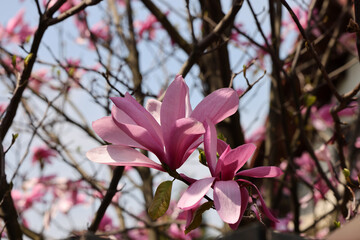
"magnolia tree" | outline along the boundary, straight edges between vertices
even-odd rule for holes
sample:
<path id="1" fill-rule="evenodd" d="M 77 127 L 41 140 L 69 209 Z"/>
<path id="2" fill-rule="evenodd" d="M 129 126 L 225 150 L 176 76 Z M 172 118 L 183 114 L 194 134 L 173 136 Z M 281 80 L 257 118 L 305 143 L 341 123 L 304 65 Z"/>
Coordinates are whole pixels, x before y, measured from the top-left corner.
<path id="1" fill-rule="evenodd" d="M 322 238 L 354 217 L 358 211 L 360 127 L 360 114 L 356 95 L 360 89 L 356 75 L 360 45 L 360 3 L 356 1 L 335 0 L 294 1 L 286 0 L 253 1 L 236 0 L 232 1 L 68 0 L 33 1 L 27 0 L 4 5 L 13 15 L 2 20 L 0 27 L 0 153 L 1 171 L 0 196 L 1 236 L 10 239 L 76 238 L 145 239 L 200 239 L 222 235 L 253 222 L 258 222 L 277 231 L 294 233 L 309 237 Z"/>

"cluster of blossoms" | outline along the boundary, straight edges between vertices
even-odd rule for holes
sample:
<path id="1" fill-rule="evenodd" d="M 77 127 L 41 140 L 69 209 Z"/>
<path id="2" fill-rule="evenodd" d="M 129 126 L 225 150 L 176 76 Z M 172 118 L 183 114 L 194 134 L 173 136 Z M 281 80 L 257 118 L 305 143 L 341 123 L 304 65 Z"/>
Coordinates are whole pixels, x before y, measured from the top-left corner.
<path id="1" fill-rule="evenodd" d="M 22 217 L 22 222 L 27 223 L 24 213 L 29 210 L 35 205 L 40 204 L 51 204 L 51 209 L 45 212 L 43 219 L 45 226 L 49 226 L 51 219 L 58 213 L 67 214 L 74 206 L 79 205 L 89 204 L 89 197 L 84 192 L 90 188 L 81 181 L 74 180 L 58 177 L 55 175 L 49 175 L 38 178 L 33 178 L 24 182 L 22 186 L 22 190 L 14 189 L 11 192 L 12 197 L 15 205 Z"/>
<path id="2" fill-rule="evenodd" d="M 214 189 L 213 198 L 215 208 L 222 220 L 235 229 L 239 224 L 248 204 L 250 195 L 247 189 L 251 186 L 256 190 L 264 212 L 270 220 L 277 221 L 268 209 L 257 187 L 248 180 L 240 178 L 242 177 L 267 178 L 280 176 L 282 172 L 278 167 L 260 167 L 239 171 L 254 154 L 256 147 L 250 143 L 232 149 L 223 140 L 218 140 L 215 125 L 235 113 L 238 109 L 239 98 L 235 90 L 228 88 L 219 89 L 203 99 L 193 111 L 191 107 L 189 97 L 189 90 L 182 76 L 177 76 L 168 88 L 162 102 L 152 99 L 148 100 L 146 108 L 140 105 L 130 94 L 126 93 L 124 97 L 115 97 L 111 98 L 114 104 L 111 116 L 101 118 L 93 123 L 93 128 L 100 137 L 113 145 L 100 146 L 87 152 L 87 157 L 92 161 L 109 165 L 126 166 L 142 166 L 156 169 L 160 171 L 168 172 L 171 176 L 191 184 L 179 200 L 178 207 L 188 212 L 187 225 L 190 224 L 192 214 L 210 188 Z M 193 179 L 183 174 L 178 174 L 176 170 L 181 167 L 193 152 L 203 143 L 207 163 L 211 176 L 198 180 Z M 152 152 L 159 159 L 160 164 L 150 159 L 134 148 L 143 149 Z"/>
<path id="3" fill-rule="evenodd" d="M 29 39 L 27 38 L 33 35 L 35 31 L 35 28 L 30 27 L 24 19 L 25 9 L 21 9 L 13 18 L 9 20 L 5 27 L 0 24 L 0 39 L 3 45 L 4 44 L 10 43 L 19 44 L 24 44 Z"/>
<path id="4" fill-rule="evenodd" d="M 156 30 L 160 29 L 162 28 L 161 24 L 157 21 L 157 19 L 154 15 L 150 15 L 143 21 L 134 21 L 134 27 L 138 29 L 139 40 L 143 39 L 146 37 L 143 35 L 147 34 L 147 38 L 150 40 L 154 40 L 155 38 Z"/>

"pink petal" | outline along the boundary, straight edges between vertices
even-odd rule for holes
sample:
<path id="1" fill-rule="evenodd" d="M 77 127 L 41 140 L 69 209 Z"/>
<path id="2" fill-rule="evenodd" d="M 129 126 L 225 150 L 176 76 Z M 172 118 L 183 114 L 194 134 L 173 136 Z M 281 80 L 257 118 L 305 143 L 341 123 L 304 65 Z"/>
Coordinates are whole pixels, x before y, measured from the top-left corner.
<path id="1" fill-rule="evenodd" d="M 217 139 L 217 151 L 220 156 L 224 153 L 227 148 L 228 150 L 229 145 L 225 142 L 219 139 Z M 230 148 L 229 149 L 230 151 Z"/>
<path id="2" fill-rule="evenodd" d="M 150 99 L 147 101 L 146 108 L 159 124 L 160 124 L 160 114 L 162 103 L 159 101 L 154 99 Z"/>
<path id="3" fill-rule="evenodd" d="M 162 171 L 164 171 L 161 165 L 151 160 L 141 153 L 135 149 L 124 146 L 112 145 L 102 146 L 91 150 L 86 153 L 87 158 L 92 161 L 104 164 L 120 166 L 140 166 L 152 168 Z"/>
<path id="4" fill-rule="evenodd" d="M 137 123 L 124 111 L 114 106 L 112 110 L 112 114 L 113 120 L 117 127 L 127 135 L 134 143 L 134 141 L 140 144 L 143 148 L 152 152 L 161 160 L 165 158 L 164 153 L 164 146 L 162 136 L 157 135 L 154 131 L 150 126 L 144 126 Z M 149 130 L 144 127 L 149 127 Z M 159 126 L 158 123 L 155 124 Z M 148 113 L 152 117 L 152 116 Z"/>
<path id="5" fill-rule="evenodd" d="M 268 178 L 277 177 L 283 174 L 282 170 L 278 167 L 270 166 L 261 166 L 263 167 L 258 167 L 246 170 L 241 171 L 235 175 L 240 176 L 245 176 L 257 178 Z"/>
<path id="6" fill-rule="evenodd" d="M 221 121 L 235 113 L 238 109 L 238 105 L 239 101 L 236 91 L 232 89 L 228 88 L 223 88 L 213 92 L 202 100 L 197 106 L 192 113 L 191 116 L 201 122 L 204 122 L 207 117 L 215 124 Z"/>
<path id="7" fill-rule="evenodd" d="M 200 202 L 201 200 L 211 187 L 215 179 L 214 177 L 210 177 L 212 178 L 207 178 L 201 179 L 197 181 L 190 185 L 190 186 L 183 194 L 178 202 L 178 206 L 180 209 L 187 210 L 192 208 Z"/>
<path id="8" fill-rule="evenodd" d="M 236 173 L 251 157 L 255 151 L 256 147 L 254 144 L 244 144 L 221 155 L 218 161 L 222 163 L 222 165 L 218 164 L 216 171 L 218 174 L 221 170 L 222 178 L 223 179 L 230 179 L 234 177 Z"/>
<path id="9" fill-rule="evenodd" d="M 268 208 L 267 207 L 263 198 L 262 197 L 262 196 L 259 190 L 256 186 L 257 185 L 255 185 L 249 181 L 243 179 L 239 179 L 236 181 L 240 182 L 244 182 L 253 186 L 258 193 L 260 202 L 261 202 L 262 207 L 263 211 L 268 218 L 272 221 L 275 222 L 279 222 L 272 214 Z"/>
<path id="10" fill-rule="evenodd" d="M 182 159 L 184 159 L 181 161 L 185 162 L 189 157 L 199 146 L 203 141 L 203 135 L 200 135 L 200 137 L 196 139 L 198 140 L 193 141 L 186 151 L 185 152 Z"/>
<path id="11" fill-rule="evenodd" d="M 166 150 L 167 156 L 167 160 L 166 164 L 172 169 L 174 170 L 178 168 L 188 159 L 183 157 L 187 151 L 194 141 L 195 142 L 205 131 L 202 123 L 190 118 L 183 118 L 175 121 L 174 125 L 170 132 L 171 139 L 169 141 L 165 141 Z"/>
<path id="12" fill-rule="evenodd" d="M 248 204 L 249 196 L 248 192 L 245 187 L 240 187 L 241 197 L 241 209 L 240 216 L 238 220 L 235 224 L 229 224 L 230 228 L 233 228 L 231 229 L 236 230 L 238 227 L 241 221 L 246 209 Z"/>
<path id="13" fill-rule="evenodd" d="M 112 118 L 113 117 L 107 116 L 109 117 L 104 117 L 100 119 L 93 122 L 92 125 L 93 130 L 104 140 L 110 143 L 118 145 L 121 145 L 133 147 L 144 149 L 146 149 L 145 147 L 131 138 L 115 124 Z"/>
<path id="14" fill-rule="evenodd" d="M 215 171 L 217 159 L 216 153 L 217 151 L 217 135 L 216 131 L 215 126 L 209 119 L 206 119 L 205 127 L 206 131 L 204 137 L 204 151 L 205 149 L 206 160 L 212 176 L 215 176 Z"/>
<path id="15" fill-rule="evenodd" d="M 126 93 L 124 98 L 119 97 L 110 99 L 113 101 L 117 108 L 124 112 L 130 118 L 138 125 L 144 128 L 152 135 L 154 139 L 158 139 L 162 141 L 161 137 L 162 135 L 161 127 L 160 126 L 151 114 L 142 106 L 128 93 Z M 121 123 L 121 119 L 117 119 L 120 123 Z"/>
<path id="16" fill-rule="evenodd" d="M 171 83 L 166 91 L 162 104 L 161 109 L 161 126 L 163 131 L 164 137 L 165 142 L 170 141 L 172 138 L 171 133 L 170 133 L 176 120 L 188 117 L 191 113 L 191 107 L 189 97 L 189 89 L 181 75 L 178 75 L 172 83 Z"/>
<path id="17" fill-rule="evenodd" d="M 237 222 L 240 216 L 241 208 L 241 197 L 240 188 L 237 182 L 232 180 L 228 181 L 219 181 L 215 182 L 214 187 L 214 204 L 217 211 L 220 217 L 223 221 L 228 223 L 233 224 Z"/>
<path id="18" fill-rule="evenodd" d="M 21 9 L 14 17 L 9 20 L 6 27 L 6 31 L 9 33 L 13 33 L 13 32 L 17 26 L 21 26 L 23 22 L 23 18 L 25 11 L 25 9 Z"/>

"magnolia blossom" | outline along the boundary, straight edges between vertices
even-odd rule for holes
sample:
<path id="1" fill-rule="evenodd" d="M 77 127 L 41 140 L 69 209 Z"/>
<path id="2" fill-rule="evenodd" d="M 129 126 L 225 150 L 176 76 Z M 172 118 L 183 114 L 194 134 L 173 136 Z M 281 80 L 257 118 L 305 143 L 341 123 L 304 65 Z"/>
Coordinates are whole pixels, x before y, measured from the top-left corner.
<path id="1" fill-rule="evenodd" d="M 97 39 L 102 39 L 103 41 L 107 41 L 111 38 L 109 33 L 110 29 L 108 24 L 104 21 L 100 21 L 93 25 L 90 29 L 90 32 L 87 28 L 86 22 L 78 18 L 75 22 L 80 32 L 80 37 L 76 39 L 76 42 L 80 44 L 84 44 L 88 41 L 88 48 L 94 51 L 95 47 L 95 46 L 93 41 L 90 41 L 91 37 L 91 33 Z"/>
<path id="2" fill-rule="evenodd" d="M 35 92 L 39 92 L 41 87 L 42 87 L 44 83 L 48 82 L 51 79 L 47 76 L 48 70 L 49 69 L 40 69 L 32 73 L 30 78 L 29 79 L 29 84 L 28 84 L 30 88 L 32 88 Z"/>
<path id="3" fill-rule="evenodd" d="M 196 208 L 195 208 L 184 211 L 183 211 L 177 207 L 177 205 L 175 201 L 171 201 L 168 209 L 165 215 L 159 219 L 160 221 L 165 220 L 169 218 L 177 220 L 186 220 L 186 224 L 182 224 L 172 223 L 169 227 L 167 231 L 167 233 L 172 239 L 187 240 L 195 239 L 200 238 L 202 234 L 201 233 L 200 229 L 196 229 L 187 234 L 185 234 L 186 227 L 187 228 L 190 224 L 192 219 L 198 206 L 197 204 Z"/>
<path id="4" fill-rule="evenodd" d="M 140 39 L 141 39 L 145 38 L 143 37 L 144 33 L 146 33 L 148 34 L 148 38 L 149 40 L 153 40 L 155 37 L 155 30 L 160 29 L 162 28 L 160 23 L 158 22 L 156 17 L 154 15 L 150 15 L 143 21 L 134 21 L 134 27 L 139 29 L 139 32 L 138 32 Z"/>
<path id="5" fill-rule="evenodd" d="M 72 87 L 79 87 L 80 80 L 83 75 L 85 72 L 83 69 L 79 68 L 81 61 L 80 59 L 74 59 L 70 58 L 65 60 L 67 61 L 63 64 L 64 68 L 69 76 L 70 77 L 69 82 L 67 87 L 70 89 Z"/>
<path id="6" fill-rule="evenodd" d="M 5 27 L 4 27 L 0 25 L 0 39 L 5 39 L 9 41 L 10 42 L 17 44 L 21 44 L 25 43 L 28 37 L 34 34 L 35 30 L 35 28 L 31 28 L 26 22 L 24 19 L 25 9 L 21 9 L 14 17 L 9 20 Z"/>
<path id="7" fill-rule="evenodd" d="M 99 231 L 106 232 L 113 231 L 117 229 L 117 228 L 113 223 L 112 218 L 110 217 L 105 213 L 103 217 L 100 222 L 98 229 Z"/>
<path id="8" fill-rule="evenodd" d="M 333 119 L 331 115 L 331 109 L 336 105 L 332 103 L 321 106 L 320 108 L 313 107 L 311 110 L 312 114 L 311 115 L 312 122 L 314 126 L 317 130 L 325 130 L 333 125 Z M 338 116 L 341 117 L 349 117 L 354 116 L 357 110 L 357 103 L 355 102 L 339 112 L 338 111 Z"/>
<path id="9" fill-rule="evenodd" d="M 51 163 L 51 158 L 56 156 L 56 152 L 55 151 L 51 149 L 46 146 L 37 146 L 39 147 L 34 147 L 32 151 L 33 151 L 32 163 L 34 164 L 34 163 L 38 162 L 42 163 L 46 162 L 47 163 Z"/>
<path id="10" fill-rule="evenodd" d="M 213 123 L 207 119 L 205 124 L 206 132 L 204 136 L 204 147 L 207 163 L 212 177 L 203 178 L 192 183 L 179 200 L 178 205 L 181 209 L 187 210 L 192 208 L 199 203 L 207 192 L 212 188 L 214 189 L 213 193 L 214 205 L 216 210 L 223 221 L 229 224 L 231 228 L 236 229 L 238 226 L 246 209 L 249 198 L 249 193 L 245 186 L 253 186 L 258 193 L 261 204 L 264 212 L 269 219 L 273 221 L 277 221 L 276 219 L 267 208 L 263 199 L 258 189 L 254 184 L 247 180 L 238 178 L 242 176 L 258 178 L 268 178 L 280 176 L 282 172 L 280 168 L 271 166 L 259 167 L 238 172 L 243 166 L 252 156 L 256 148 L 254 144 L 245 144 L 232 150 L 227 144 L 222 141 L 217 139 L 216 129 Z M 217 152 L 220 156 L 217 160 Z"/>
<path id="11" fill-rule="evenodd" d="M 113 145 L 103 146 L 90 150 L 86 155 L 92 161 L 111 165 L 128 166 L 143 166 L 153 168 L 162 171 L 175 170 L 182 166 L 189 156 L 199 145 L 202 141 L 201 136 L 206 132 L 202 123 L 207 119 L 215 124 L 230 116 L 238 110 L 238 99 L 237 94 L 233 89 L 227 88 L 219 89 L 202 100 L 193 111 L 190 104 L 189 95 L 189 90 L 182 76 L 177 76 L 167 90 L 163 102 L 152 99 L 147 102 L 146 109 L 142 106 L 127 92 L 124 97 L 115 97 L 111 98 L 114 104 L 111 116 L 102 118 L 93 123 L 93 129 L 104 140 Z M 161 165 L 153 161 L 133 148 L 138 148 L 150 151 L 156 155 L 161 163 Z"/>
<path id="12" fill-rule="evenodd" d="M 35 203 L 40 202 L 41 202 L 43 198 L 46 193 L 46 189 L 45 185 L 39 183 L 32 187 L 31 191 L 22 192 L 18 190 L 15 189 L 11 191 L 11 194 L 15 204 L 16 208 L 21 212 L 30 209 Z"/>

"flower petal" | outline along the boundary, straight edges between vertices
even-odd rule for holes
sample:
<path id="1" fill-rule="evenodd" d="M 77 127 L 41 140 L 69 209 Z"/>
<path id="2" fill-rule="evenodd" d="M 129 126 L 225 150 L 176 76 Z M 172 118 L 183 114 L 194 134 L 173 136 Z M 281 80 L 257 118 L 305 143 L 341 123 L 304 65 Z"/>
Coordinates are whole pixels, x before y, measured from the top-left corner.
<path id="1" fill-rule="evenodd" d="M 190 185 L 190 186 L 183 194 L 178 202 L 178 206 L 180 209 L 187 210 L 192 208 L 201 201 L 201 200 L 211 187 L 215 179 L 214 177 L 209 177 L 211 178 L 207 178 L 201 179 L 197 181 Z"/>
<path id="2" fill-rule="evenodd" d="M 203 124 L 193 119 L 189 118 L 183 118 L 175 121 L 173 127 L 170 132 L 171 139 L 165 142 L 167 157 L 166 156 L 167 161 L 166 163 L 170 168 L 174 170 L 180 167 L 187 159 L 186 154 L 189 148 L 205 131 Z"/>
<path id="3" fill-rule="evenodd" d="M 115 124 L 111 116 L 107 116 L 109 117 L 104 117 L 100 119 L 93 122 L 92 125 L 93 130 L 104 140 L 110 143 L 118 145 L 121 145 L 133 147 L 144 149 L 146 149 L 144 146 L 139 143 L 135 141 L 130 137 Z"/>
<path id="4" fill-rule="evenodd" d="M 239 182 L 244 182 L 253 186 L 258 193 L 260 202 L 261 202 L 262 207 L 263 211 L 268 218 L 272 221 L 275 222 L 279 222 L 272 214 L 268 208 L 267 207 L 263 198 L 262 197 L 262 196 L 258 188 L 254 184 L 247 180 L 241 179 L 236 180 Z"/>
<path id="5" fill-rule="evenodd" d="M 128 93 L 126 93 L 124 98 L 120 97 L 115 97 L 111 98 L 111 99 L 118 109 L 122 111 L 123 115 L 126 115 L 138 125 L 146 129 L 152 136 L 154 140 L 162 142 L 162 134 L 160 126 L 152 115 L 141 105 Z M 122 118 L 115 118 L 120 123 L 130 123 L 128 122 L 123 122 Z"/>
<path id="6" fill-rule="evenodd" d="M 214 204 L 217 211 L 220 217 L 223 221 L 228 223 L 233 224 L 237 222 L 240 216 L 241 208 L 241 197 L 240 188 L 237 182 L 232 180 L 228 181 L 219 181 L 215 182 L 214 187 Z"/>
<path id="7" fill-rule="evenodd" d="M 155 99 L 149 99 L 147 102 L 146 107 L 147 111 L 154 117 L 156 121 L 160 124 L 160 112 L 162 104 L 161 102 Z"/>
<path id="8" fill-rule="evenodd" d="M 263 167 L 258 167 L 246 170 L 241 171 L 235 175 L 238 176 L 245 176 L 257 178 L 268 178 L 277 177 L 283 174 L 282 170 L 278 167 L 272 166 L 261 166 Z"/>
<path id="9" fill-rule="evenodd" d="M 229 224 L 230 228 L 233 228 L 231 229 L 236 230 L 238 227 L 241 221 L 246 209 L 248 204 L 249 196 L 248 192 L 245 187 L 240 187 L 241 197 L 241 209 L 240 216 L 238 220 L 235 224 Z"/>
<path id="10" fill-rule="evenodd" d="M 143 147 L 142 149 L 150 150 L 152 152 L 161 160 L 165 159 L 164 146 L 162 137 L 154 133 L 154 130 L 150 130 L 150 131 L 143 126 L 138 124 L 126 113 L 122 110 L 114 106 L 112 110 L 112 115 L 114 123 L 128 136 L 134 141 L 139 143 Z"/>
<path id="11" fill-rule="evenodd" d="M 192 113 L 191 116 L 201 122 L 204 122 L 208 118 L 215 124 L 221 121 L 235 113 L 238 109 L 238 105 L 239 101 L 236 91 L 230 88 L 223 88 L 213 92 L 202 100 L 197 106 Z"/>
<path id="12" fill-rule="evenodd" d="M 162 171 L 164 171 L 161 165 L 151 160 L 141 153 L 135 149 L 124 146 L 112 145 L 108 145 L 106 146 L 102 146 L 91 150 L 86 153 L 87 158 L 92 161 L 104 164 L 120 166 L 140 166 L 152 168 Z"/>
<path id="13" fill-rule="evenodd" d="M 164 97 L 161 108 L 161 113 L 160 111 L 161 116 L 160 120 L 165 142 L 172 140 L 171 131 L 174 124 L 178 119 L 185 118 L 189 116 L 191 112 L 191 107 L 189 97 L 189 89 L 181 75 L 177 75 L 175 79 L 169 86 Z"/>
<path id="14" fill-rule="evenodd" d="M 219 173 L 221 170 L 222 178 L 223 179 L 232 179 L 235 175 L 238 170 L 249 160 L 255 151 L 256 147 L 254 144 L 245 144 L 236 148 L 229 151 L 229 152 L 225 151 L 220 157 L 218 161 L 222 164 L 219 164 L 218 162 L 217 166 L 216 173 Z"/>
<path id="15" fill-rule="evenodd" d="M 206 131 L 204 137 L 204 147 L 206 158 L 206 160 L 212 176 L 216 176 L 215 171 L 217 160 L 216 151 L 217 153 L 217 133 L 215 127 L 215 125 L 208 119 L 206 119 L 205 128 Z"/>

